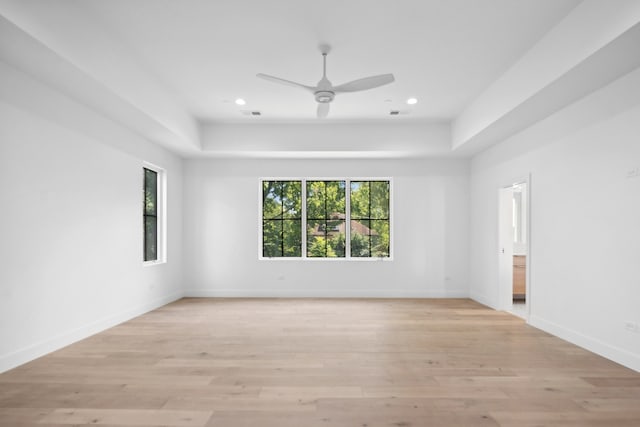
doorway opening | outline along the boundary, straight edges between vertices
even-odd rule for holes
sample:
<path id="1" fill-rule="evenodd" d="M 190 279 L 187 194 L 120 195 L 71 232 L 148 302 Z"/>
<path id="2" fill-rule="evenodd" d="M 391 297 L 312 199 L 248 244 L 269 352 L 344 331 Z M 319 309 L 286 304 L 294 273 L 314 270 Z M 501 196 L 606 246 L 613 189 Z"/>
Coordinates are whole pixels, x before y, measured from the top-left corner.
<path id="1" fill-rule="evenodd" d="M 500 248 L 499 259 L 499 285 L 500 309 L 528 320 L 529 315 L 530 295 L 530 289 L 528 277 L 529 253 L 529 190 L 528 180 L 520 180 L 500 189 L 499 214 L 499 244 Z"/>

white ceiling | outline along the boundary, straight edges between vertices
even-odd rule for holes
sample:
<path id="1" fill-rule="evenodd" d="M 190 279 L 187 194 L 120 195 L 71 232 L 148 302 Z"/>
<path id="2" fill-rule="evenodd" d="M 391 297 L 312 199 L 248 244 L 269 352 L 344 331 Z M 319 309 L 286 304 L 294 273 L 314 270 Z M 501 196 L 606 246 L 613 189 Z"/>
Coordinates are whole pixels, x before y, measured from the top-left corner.
<path id="1" fill-rule="evenodd" d="M 0 97 L 60 120 L 66 109 L 51 107 L 65 102 L 36 96 L 32 88 L 40 83 L 81 106 L 183 156 L 314 158 L 396 158 L 470 156 L 533 125 L 640 66 L 640 1 L 632 0 L 400 0 L 393 2 L 365 0 L 59 0 L 0 0 Z M 328 77 L 336 85 L 375 74 L 394 73 L 396 82 L 379 88 L 336 96 L 329 119 L 315 119 L 316 103 L 309 92 L 256 78 L 259 72 L 314 86 L 321 77 L 322 61 L 318 46 L 329 43 Z M 404 103 L 408 97 L 418 97 L 417 106 Z M 66 122 L 77 122 L 77 114 L 67 113 Z M 248 105 L 238 107 L 233 101 L 240 96 Z M 263 114 L 259 118 L 242 113 L 257 110 Z M 390 117 L 389 110 L 399 110 L 404 114 Z"/>
<path id="2" fill-rule="evenodd" d="M 341 0 L 308 1 L 294 0 L 245 0 L 223 1 L 201 0 L 89 0 L 77 1 L 55 0 L 57 7 L 83 7 L 95 22 L 106 30 L 141 68 L 155 76 L 186 110 L 200 122 L 288 122 L 315 121 L 315 103 L 310 93 L 258 79 L 254 75 L 261 72 L 312 85 L 321 78 L 321 57 L 317 45 L 327 43 L 333 47 L 328 59 L 328 77 L 335 85 L 374 74 L 393 73 L 397 81 L 393 84 L 366 92 L 340 95 L 333 103 L 329 121 L 419 121 L 452 120 L 473 100 L 573 8 L 579 0 L 403 0 L 399 1 Z M 259 118 L 242 115 L 242 111 L 259 110 L 263 115 Z M 408 106 L 404 101 L 412 95 L 420 100 L 416 106 Z M 239 97 L 246 99 L 248 104 L 241 108 L 232 102 Z M 407 114 L 395 117 L 388 114 L 392 108 Z"/>

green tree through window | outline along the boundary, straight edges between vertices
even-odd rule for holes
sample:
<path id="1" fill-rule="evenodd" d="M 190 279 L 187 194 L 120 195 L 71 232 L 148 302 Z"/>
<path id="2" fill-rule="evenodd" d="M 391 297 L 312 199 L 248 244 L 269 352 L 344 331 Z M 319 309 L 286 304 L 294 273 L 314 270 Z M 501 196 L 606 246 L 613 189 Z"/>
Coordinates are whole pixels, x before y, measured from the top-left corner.
<path id="1" fill-rule="evenodd" d="M 390 257 L 390 218 L 389 213 L 390 191 L 390 181 L 351 181 L 350 196 L 351 239 L 350 244 L 352 257 Z"/>
<path id="2" fill-rule="evenodd" d="M 262 201 L 263 207 L 262 211 L 263 229 L 263 257 L 300 257 L 302 248 L 301 230 L 302 224 L 301 217 L 302 213 L 301 206 L 301 181 L 263 181 Z"/>
<path id="3" fill-rule="evenodd" d="M 346 233 L 346 214 L 345 210 L 346 200 L 345 181 L 306 181 L 307 253 L 307 257 L 345 257 Z"/>
<path id="4" fill-rule="evenodd" d="M 282 257 L 321 258 L 390 258 L 390 180 L 348 180 L 262 180 L 262 256 L 267 258 Z M 305 240 L 307 245 L 304 251 L 302 247 Z"/>

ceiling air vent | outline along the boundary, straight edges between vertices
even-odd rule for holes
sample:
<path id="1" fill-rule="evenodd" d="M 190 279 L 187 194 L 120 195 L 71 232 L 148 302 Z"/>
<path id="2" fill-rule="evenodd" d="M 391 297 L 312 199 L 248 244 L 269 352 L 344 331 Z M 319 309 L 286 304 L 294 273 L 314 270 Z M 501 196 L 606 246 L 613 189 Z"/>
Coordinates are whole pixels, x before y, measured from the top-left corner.
<path id="1" fill-rule="evenodd" d="M 399 115 L 400 113 L 400 111 L 396 110 L 391 110 L 390 113 L 390 115 L 394 116 L 395 115 Z"/>
<path id="2" fill-rule="evenodd" d="M 246 116 L 261 116 L 261 112 L 260 111 L 242 110 L 241 109 L 241 114 L 245 115 Z"/>
<path id="3" fill-rule="evenodd" d="M 390 110 L 390 113 L 389 113 L 391 116 L 406 115 L 410 114 L 410 111 L 406 110 Z"/>

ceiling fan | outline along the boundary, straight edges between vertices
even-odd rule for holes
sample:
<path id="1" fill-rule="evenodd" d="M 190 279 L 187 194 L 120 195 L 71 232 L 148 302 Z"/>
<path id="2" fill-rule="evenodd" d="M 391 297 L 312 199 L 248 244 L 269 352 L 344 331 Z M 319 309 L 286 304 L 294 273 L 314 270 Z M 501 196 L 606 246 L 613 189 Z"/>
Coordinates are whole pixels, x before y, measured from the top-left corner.
<path id="1" fill-rule="evenodd" d="M 367 77 L 348 82 L 337 86 L 333 86 L 326 76 L 326 58 L 329 51 L 329 46 L 321 46 L 321 51 L 323 58 L 323 76 L 316 86 L 310 86 L 261 73 L 257 74 L 257 77 L 274 82 L 299 88 L 309 91 L 313 94 L 318 104 L 317 113 L 317 118 L 324 118 L 328 115 L 331 103 L 337 94 L 367 90 L 382 86 L 391 83 L 395 80 L 393 74 L 385 74 Z"/>

